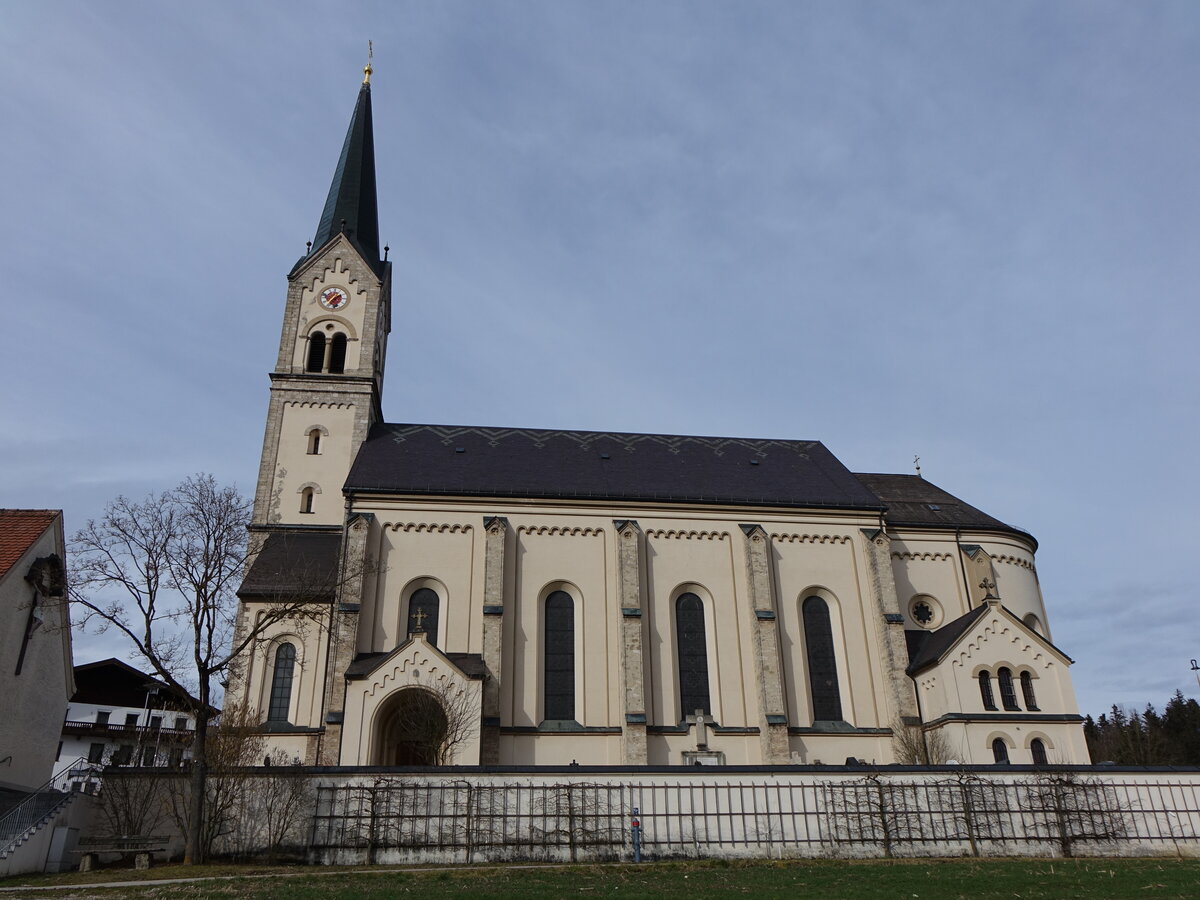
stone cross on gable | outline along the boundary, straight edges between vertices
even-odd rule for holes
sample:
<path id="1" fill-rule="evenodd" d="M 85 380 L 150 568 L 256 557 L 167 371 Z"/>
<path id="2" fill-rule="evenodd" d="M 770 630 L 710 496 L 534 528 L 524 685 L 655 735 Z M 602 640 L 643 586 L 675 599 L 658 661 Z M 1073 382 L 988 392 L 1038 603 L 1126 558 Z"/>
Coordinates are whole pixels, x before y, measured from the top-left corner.
<path id="1" fill-rule="evenodd" d="M 412 616 L 412 619 L 416 622 L 412 633 L 424 633 L 424 628 L 423 624 L 428 615 L 423 609 L 419 608 Z"/>
<path id="2" fill-rule="evenodd" d="M 696 724 L 696 745 L 697 749 L 707 749 L 708 744 L 707 739 L 707 726 L 710 724 L 715 724 L 715 719 L 710 715 L 705 714 L 704 709 L 697 709 L 693 715 L 686 716 L 684 720 L 687 724 Z"/>

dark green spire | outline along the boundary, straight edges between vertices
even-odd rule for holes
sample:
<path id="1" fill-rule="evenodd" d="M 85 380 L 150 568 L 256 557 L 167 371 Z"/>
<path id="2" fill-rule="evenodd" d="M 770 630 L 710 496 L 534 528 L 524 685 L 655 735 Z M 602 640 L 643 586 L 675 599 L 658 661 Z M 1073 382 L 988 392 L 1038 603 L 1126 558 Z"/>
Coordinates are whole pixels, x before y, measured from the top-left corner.
<path id="1" fill-rule="evenodd" d="M 370 86 L 365 80 L 361 88 L 313 244 L 313 250 L 317 250 L 343 230 L 371 265 L 378 269 L 380 258 L 380 250 Z"/>

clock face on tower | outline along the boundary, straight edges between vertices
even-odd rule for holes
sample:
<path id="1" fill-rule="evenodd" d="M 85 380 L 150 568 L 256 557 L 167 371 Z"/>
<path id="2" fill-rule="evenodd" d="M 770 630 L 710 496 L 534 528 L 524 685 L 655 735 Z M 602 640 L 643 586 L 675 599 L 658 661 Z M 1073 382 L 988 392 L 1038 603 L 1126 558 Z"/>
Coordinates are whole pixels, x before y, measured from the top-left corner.
<path id="1" fill-rule="evenodd" d="M 346 292 L 340 288 L 334 287 L 330 287 L 322 292 L 319 302 L 322 307 L 329 310 L 341 310 L 348 302 L 349 298 Z"/>

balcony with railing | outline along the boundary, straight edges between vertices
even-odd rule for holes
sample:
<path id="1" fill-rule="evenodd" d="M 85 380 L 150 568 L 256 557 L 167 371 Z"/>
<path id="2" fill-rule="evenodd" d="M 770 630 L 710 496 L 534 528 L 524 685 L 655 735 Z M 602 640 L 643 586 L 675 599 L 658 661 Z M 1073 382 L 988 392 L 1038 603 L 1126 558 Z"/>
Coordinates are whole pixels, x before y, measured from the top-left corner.
<path id="1" fill-rule="evenodd" d="M 99 723 L 92 721 L 80 721 L 66 720 L 63 726 L 63 735 L 101 737 L 116 740 L 124 738 L 142 739 L 149 738 L 157 740 L 180 741 L 190 741 L 194 735 L 194 729 L 183 729 L 159 726 L 129 725 L 117 723 Z"/>

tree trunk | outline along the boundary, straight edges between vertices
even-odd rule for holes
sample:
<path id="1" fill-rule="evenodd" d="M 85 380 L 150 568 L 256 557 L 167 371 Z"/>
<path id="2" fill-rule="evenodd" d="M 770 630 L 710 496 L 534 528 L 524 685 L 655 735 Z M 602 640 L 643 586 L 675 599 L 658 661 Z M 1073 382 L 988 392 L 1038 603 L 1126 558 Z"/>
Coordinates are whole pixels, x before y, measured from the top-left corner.
<path id="1" fill-rule="evenodd" d="M 204 862 L 205 852 L 203 835 L 207 773 L 206 742 L 208 726 L 208 696 L 207 685 L 201 680 L 201 705 L 196 717 L 196 730 L 193 738 L 192 759 L 190 778 L 190 794 L 188 802 L 188 838 L 184 861 L 184 865 L 197 865 Z"/>

